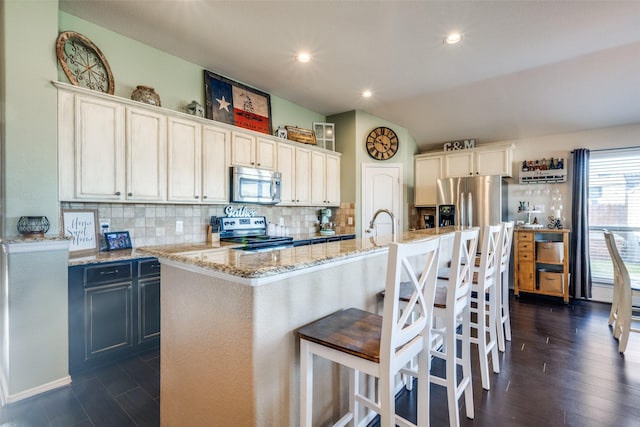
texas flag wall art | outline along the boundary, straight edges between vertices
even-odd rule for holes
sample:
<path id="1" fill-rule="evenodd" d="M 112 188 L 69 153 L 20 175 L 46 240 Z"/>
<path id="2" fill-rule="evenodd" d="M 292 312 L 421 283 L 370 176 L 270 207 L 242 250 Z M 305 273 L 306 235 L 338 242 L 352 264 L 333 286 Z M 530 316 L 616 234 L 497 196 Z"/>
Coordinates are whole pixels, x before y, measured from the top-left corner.
<path id="1" fill-rule="evenodd" d="M 204 72 L 206 103 L 206 118 L 267 134 L 272 134 L 270 95 L 213 73 L 206 70 Z"/>

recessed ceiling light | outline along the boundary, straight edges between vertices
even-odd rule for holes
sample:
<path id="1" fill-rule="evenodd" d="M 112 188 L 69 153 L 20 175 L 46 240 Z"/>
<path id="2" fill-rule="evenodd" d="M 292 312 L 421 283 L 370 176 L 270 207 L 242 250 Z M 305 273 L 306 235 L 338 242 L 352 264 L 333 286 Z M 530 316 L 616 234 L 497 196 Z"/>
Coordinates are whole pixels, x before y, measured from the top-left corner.
<path id="1" fill-rule="evenodd" d="M 372 96 L 372 92 L 370 90 L 366 90 L 362 92 L 362 97 L 365 98 L 370 98 Z"/>
<path id="2" fill-rule="evenodd" d="M 305 52 L 302 52 L 297 55 L 297 60 L 302 63 L 306 63 L 310 61 L 311 60 L 311 56 L 309 53 Z"/>
<path id="3" fill-rule="evenodd" d="M 459 33 L 451 33 L 444 39 L 444 43 L 449 44 L 455 44 L 459 43 L 462 39 L 462 35 Z"/>

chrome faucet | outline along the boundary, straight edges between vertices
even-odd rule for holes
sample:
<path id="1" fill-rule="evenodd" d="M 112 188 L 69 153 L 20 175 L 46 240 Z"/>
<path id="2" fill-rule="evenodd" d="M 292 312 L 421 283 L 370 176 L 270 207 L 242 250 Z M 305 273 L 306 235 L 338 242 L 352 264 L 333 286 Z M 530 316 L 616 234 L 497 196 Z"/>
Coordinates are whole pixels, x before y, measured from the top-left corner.
<path id="1" fill-rule="evenodd" d="M 385 213 L 389 215 L 391 219 L 392 223 L 392 241 L 395 242 L 396 240 L 396 222 L 395 217 L 392 211 L 388 209 L 378 209 L 374 214 L 372 219 L 369 225 L 369 229 L 373 229 L 375 220 L 380 213 Z"/>

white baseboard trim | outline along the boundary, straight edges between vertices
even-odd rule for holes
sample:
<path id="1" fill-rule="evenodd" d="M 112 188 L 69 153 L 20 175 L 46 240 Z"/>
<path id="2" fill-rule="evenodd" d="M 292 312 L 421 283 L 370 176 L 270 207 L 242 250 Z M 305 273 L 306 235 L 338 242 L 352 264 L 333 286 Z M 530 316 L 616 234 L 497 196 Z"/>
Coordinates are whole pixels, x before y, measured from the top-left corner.
<path id="1" fill-rule="evenodd" d="M 6 382 L 2 380 L 2 397 L 1 395 L 2 406 L 22 400 L 48 391 L 68 385 L 71 383 L 71 377 L 67 375 L 67 376 L 38 386 L 15 394 L 8 394 L 6 387 Z"/>

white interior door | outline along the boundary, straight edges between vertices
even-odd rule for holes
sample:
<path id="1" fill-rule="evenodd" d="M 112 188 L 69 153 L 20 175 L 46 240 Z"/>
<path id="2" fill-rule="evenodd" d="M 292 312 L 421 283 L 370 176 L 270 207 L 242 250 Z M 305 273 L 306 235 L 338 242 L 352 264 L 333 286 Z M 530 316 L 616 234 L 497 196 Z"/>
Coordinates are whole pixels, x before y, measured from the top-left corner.
<path id="1" fill-rule="evenodd" d="M 387 164 L 381 165 L 366 163 L 362 167 L 362 204 L 361 215 L 362 223 L 361 229 L 362 231 L 361 236 L 365 238 L 374 235 L 381 236 L 386 235 L 390 235 L 392 230 L 391 223 L 391 219 L 386 213 L 381 213 L 377 218 L 372 232 L 367 234 L 367 230 L 375 212 L 379 209 L 389 209 L 394 215 L 396 223 L 397 232 L 400 233 L 402 229 L 401 220 L 403 218 L 402 205 L 402 179 L 403 175 L 402 164 Z"/>

